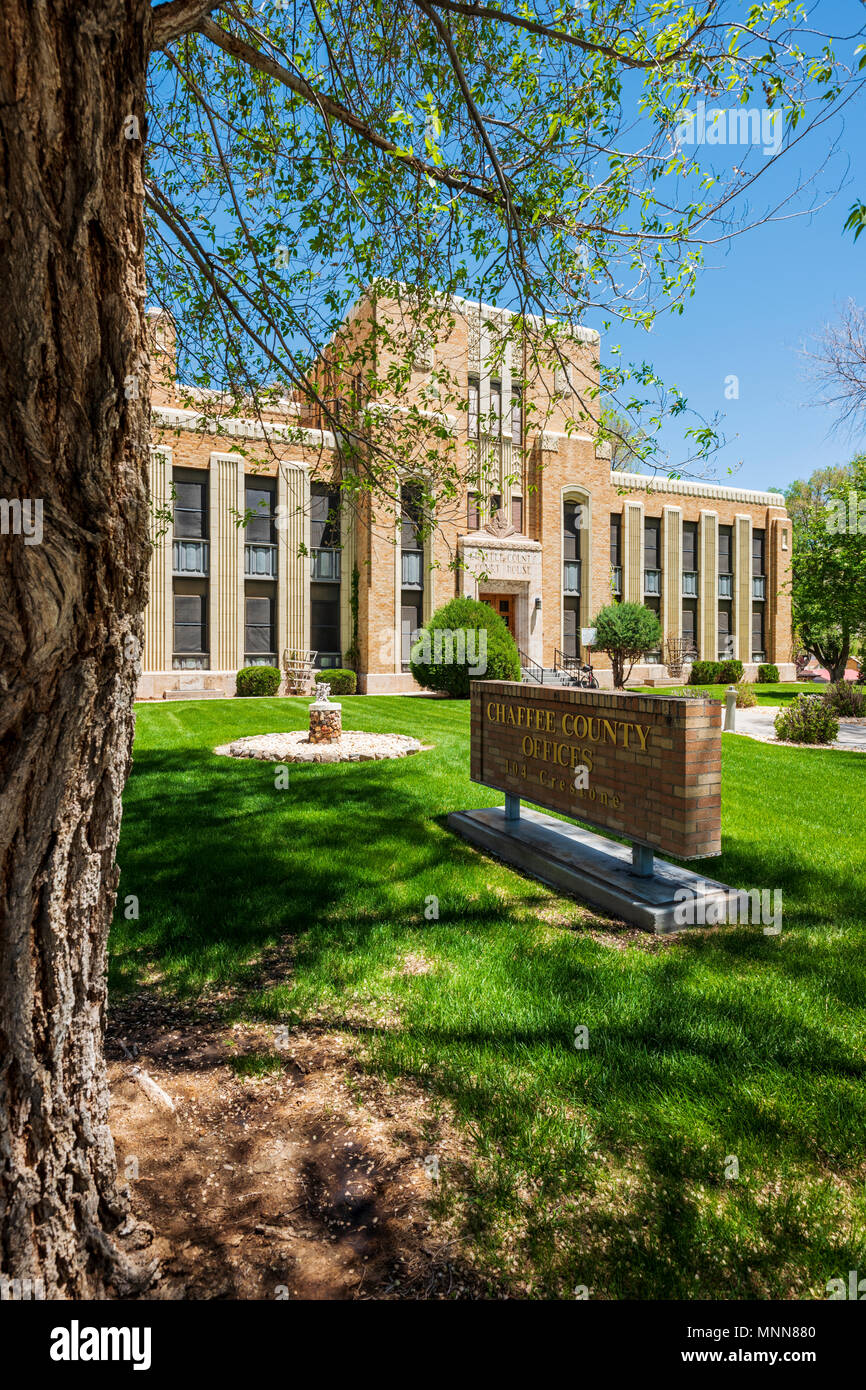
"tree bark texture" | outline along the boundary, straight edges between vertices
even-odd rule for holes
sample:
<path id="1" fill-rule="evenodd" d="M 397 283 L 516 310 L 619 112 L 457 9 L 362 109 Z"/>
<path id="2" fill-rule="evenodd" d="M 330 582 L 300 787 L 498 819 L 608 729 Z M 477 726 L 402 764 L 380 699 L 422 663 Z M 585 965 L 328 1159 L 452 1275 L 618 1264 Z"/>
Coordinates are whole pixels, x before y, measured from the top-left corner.
<path id="1" fill-rule="evenodd" d="M 125 1216 L 107 1118 L 108 1094 L 103 1056 L 107 936 L 119 877 L 115 859 L 124 782 L 129 768 L 148 561 L 147 453 L 149 440 L 142 169 L 150 14 L 147 0 L 2 0 L 0 33 L 0 518 L 7 533 L 0 535 L 0 1272 L 5 1278 L 43 1280 L 46 1296 L 76 1298 L 132 1291 L 136 1273 L 111 1236 Z M 1 501 L 26 503 L 21 527 L 14 509 Z"/>

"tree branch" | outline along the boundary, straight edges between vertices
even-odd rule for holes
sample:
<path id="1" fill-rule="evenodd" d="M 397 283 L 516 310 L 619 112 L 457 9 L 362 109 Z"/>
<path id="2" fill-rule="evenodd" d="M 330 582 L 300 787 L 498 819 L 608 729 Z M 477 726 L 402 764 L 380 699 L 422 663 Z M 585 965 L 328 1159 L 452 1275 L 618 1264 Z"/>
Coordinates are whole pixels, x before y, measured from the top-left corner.
<path id="1" fill-rule="evenodd" d="M 475 183 L 465 174 L 453 174 L 406 153 L 395 144 L 379 134 L 334 98 L 317 90 L 306 80 L 267 55 L 205 17 L 197 26 L 200 33 L 229 55 L 278 81 L 304 100 L 316 107 L 326 116 L 346 127 L 381 151 L 392 156 L 412 171 L 441 183 L 455 192 L 466 192 L 496 208 L 503 208 L 502 198 L 491 189 Z"/>
<path id="2" fill-rule="evenodd" d="M 629 68 L 644 69 L 675 61 L 687 54 L 693 42 L 706 27 L 716 2 L 712 0 L 707 15 L 683 43 L 670 53 L 643 59 L 625 53 L 609 45 L 596 43 L 581 37 L 519 15 L 515 15 L 484 5 L 465 3 L 460 0 L 431 0 L 436 7 L 472 18 L 488 19 L 512 25 L 547 38 L 574 46 L 587 53 L 608 57 Z"/>
<path id="3" fill-rule="evenodd" d="M 159 50 L 197 28 L 203 18 L 222 7 L 224 0 L 166 0 L 152 8 L 153 25 L 152 36 L 152 49 Z"/>

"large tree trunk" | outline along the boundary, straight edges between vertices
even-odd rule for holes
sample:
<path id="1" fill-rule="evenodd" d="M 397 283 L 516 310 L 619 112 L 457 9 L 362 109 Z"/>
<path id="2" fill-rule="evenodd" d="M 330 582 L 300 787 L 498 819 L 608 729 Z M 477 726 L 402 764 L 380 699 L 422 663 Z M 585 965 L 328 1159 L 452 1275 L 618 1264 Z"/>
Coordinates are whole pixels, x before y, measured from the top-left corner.
<path id="1" fill-rule="evenodd" d="M 0 534 L 0 1270 L 8 1279 L 42 1279 L 47 1297 L 95 1296 L 130 1288 L 135 1272 L 110 1235 L 125 1217 L 107 1118 L 108 1093 L 103 1058 L 107 935 L 117 887 L 115 860 L 123 788 L 129 765 L 148 557 L 148 386 L 144 307 L 142 163 L 150 16 L 148 0 L 5 0 L 0 13 L 0 183 L 6 198 L 0 221 L 0 498 L 42 502 L 42 542 L 31 510 L 32 535 Z"/>

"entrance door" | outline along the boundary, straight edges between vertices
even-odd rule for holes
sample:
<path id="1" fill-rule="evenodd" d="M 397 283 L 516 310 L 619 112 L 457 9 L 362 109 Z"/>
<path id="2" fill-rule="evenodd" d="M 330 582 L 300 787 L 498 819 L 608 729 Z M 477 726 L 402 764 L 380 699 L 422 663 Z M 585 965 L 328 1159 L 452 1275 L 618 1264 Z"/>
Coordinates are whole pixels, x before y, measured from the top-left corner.
<path id="1" fill-rule="evenodd" d="M 485 594 L 480 596 L 482 600 L 490 605 L 504 620 L 512 637 L 516 640 L 515 607 L 515 596 L 508 594 Z"/>

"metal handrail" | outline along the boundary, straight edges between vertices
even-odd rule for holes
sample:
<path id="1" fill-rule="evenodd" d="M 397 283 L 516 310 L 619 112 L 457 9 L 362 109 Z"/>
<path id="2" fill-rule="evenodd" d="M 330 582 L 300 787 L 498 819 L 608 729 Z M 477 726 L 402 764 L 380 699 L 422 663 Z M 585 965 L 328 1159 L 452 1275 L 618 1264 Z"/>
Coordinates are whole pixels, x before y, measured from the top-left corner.
<path id="1" fill-rule="evenodd" d="M 580 668 L 583 664 L 579 656 L 564 653 L 559 649 L 555 649 L 554 654 L 554 668 L 557 670 L 562 669 L 566 671 Z"/>
<path id="2" fill-rule="evenodd" d="M 543 686 L 544 680 L 544 668 L 518 648 L 518 653 L 520 660 L 522 673 L 528 675 L 538 683 Z"/>

